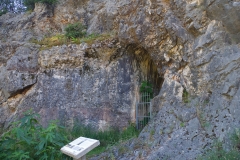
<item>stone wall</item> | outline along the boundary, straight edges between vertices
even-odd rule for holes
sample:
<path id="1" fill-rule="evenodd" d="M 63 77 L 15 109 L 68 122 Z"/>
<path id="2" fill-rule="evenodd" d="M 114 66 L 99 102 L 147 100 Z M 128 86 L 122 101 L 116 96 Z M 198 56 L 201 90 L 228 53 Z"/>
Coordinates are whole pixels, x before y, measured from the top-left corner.
<path id="1" fill-rule="evenodd" d="M 64 125 L 69 127 L 73 126 L 75 122 L 85 124 L 89 124 L 94 126 L 98 129 L 106 129 L 113 126 L 120 128 L 126 127 L 130 123 L 135 122 L 135 107 L 138 100 L 139 92 L 139 87 L 143 80 L 149 80 L 159 92 L 162 82 L 158 74 L 157 69 L 146 51 L 142 48 L 135 45 L 121 46 L 119 42 L 115 39 L 110 39 L 100 42 L 96 42 L 90 46 L 85 43 L 78 45 L 69 45 L 57 46 L 50 49 L 38 51 L 38 46 L 31 44 L 25 44 L 16 48 L 16 50 L 10 50 L 11 56 L 1 66 L 1 112 L 5 114 L 8 118 L 4 117 L 1 118 L 1 126 L 6 128 L 12 121 L 23 114 L 27 110 L 32 109 L 41 115 L 41 123 L 47 125 L 50 120 L 57 119 Z"/>

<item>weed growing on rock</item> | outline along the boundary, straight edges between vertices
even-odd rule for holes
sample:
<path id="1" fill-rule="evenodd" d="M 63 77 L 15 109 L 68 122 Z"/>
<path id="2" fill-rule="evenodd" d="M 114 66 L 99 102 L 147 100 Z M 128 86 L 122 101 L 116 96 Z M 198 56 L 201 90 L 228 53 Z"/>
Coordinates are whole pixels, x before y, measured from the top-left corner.
<path id="1" fill-rule="evenodd" d="M 181 122 L 180 125 L 182 127 L 186 126 L 185 125 L 184 122 Z"/>
<path id="2" fill-rule="evenodd" d="M 190 101 L 189 97 L 190 95 L 185 88 L 184 88 L 182 96 L 182 99 L 184 103 L 189 103 Z"/>
<path id="3" fill-rule="evenodd" d="M 75 23 L 73 24 L 69 24 L 65 29 L 65 36 L 70 39 L 73 38 L 81 38 L 85 36 L 86 34 L 86 27 L 80 23 Z"/>
<path id="4" fill-rule="evenodd" d="M 222 142 L 216 142 L 211 149 L 208 150 L 205 154 L 198 157 L 197 160 L 239 160 L 240 158 L 240 151 L 239 153 L 240 145 L 240 129 L 236 129 L 234 134 L 232 134 L 230 138 L 232 141 L 232 145 L 230 150 L 228 151 L 226 151 L 223 147 L 223 146 Z"/>
<path id="5" fill-rule="evenodd" d="M 211 125 L 206 119 L 206 117 L 205 117 L 203 112 L 199 106 L 198 106 L 196 110 L 197 112 L 197 117 L 200 123 L 202 128 L 204 129 L 210 126 Z"/>
<path id="6" fill-rule="evenodd" d="M 57 35 L 50 37 L 46 37 L 39 41 L 35 39 L 30 40 L 30 42 L 38 44 L 42 46 L 41 49 L 42 50 L 50 48 L 53 46 L 56 46 L 66 44 L 68 43 L 68 41 L 64 35 L 58 34 Z"/>

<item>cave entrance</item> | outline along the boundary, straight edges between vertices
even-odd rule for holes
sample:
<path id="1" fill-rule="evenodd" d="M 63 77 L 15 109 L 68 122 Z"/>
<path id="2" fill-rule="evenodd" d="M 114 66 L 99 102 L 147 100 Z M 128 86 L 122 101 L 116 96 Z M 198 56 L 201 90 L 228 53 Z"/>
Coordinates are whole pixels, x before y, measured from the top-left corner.
<path id="1" fill-rule="evenodd" d="M 132 45 L 127 46 L 127 52 L 131 60 L 131 64 L 133 71 L 133 76 L 134 88 L 134 105 L 132 105 L 132 110 L 131 110 L 134 115 L 132 116 L 133 120 L 136 124 L 137 129 L 141 130 L 148 123 L 152 117 L 153 114 L 158 111 L 157 105 L 153 107 L 151 103 L 151 99 L 159 94 L 162 84 L 164 80 L 162 76 L 158 73 L 158 68 L 162 66 L 157 66 L 155 61 L 154 63 L 154 57 L 151 57 L 151 54 L 142 47 L 137 45 Z"/>

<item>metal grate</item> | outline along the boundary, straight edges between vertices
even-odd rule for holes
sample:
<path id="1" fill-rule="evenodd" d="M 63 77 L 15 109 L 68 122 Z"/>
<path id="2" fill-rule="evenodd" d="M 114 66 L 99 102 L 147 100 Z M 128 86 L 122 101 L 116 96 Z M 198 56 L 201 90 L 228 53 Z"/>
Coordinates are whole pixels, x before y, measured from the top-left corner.
<path id="1" fill-rule="evenodd" d="M 136 109 L 136 125 L 137 129 L 142 130 L 150 120 L 152 116 L 152 111 L 151 98 L 151 94 L 146 92 L 144 92 L 140 94 L 140 100 L 138 104 L 137 102 Z"/>

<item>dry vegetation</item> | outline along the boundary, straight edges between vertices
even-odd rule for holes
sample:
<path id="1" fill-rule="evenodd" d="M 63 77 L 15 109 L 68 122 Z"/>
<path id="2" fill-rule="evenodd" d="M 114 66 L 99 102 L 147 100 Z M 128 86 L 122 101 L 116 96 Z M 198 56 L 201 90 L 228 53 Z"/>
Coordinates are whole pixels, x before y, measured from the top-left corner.
<path id="1" fill-rule="evenodd" d="M 41 45 L 41 50 L 42 50 L 50 48 L 54 46 L 59 46 L 65 44 L 75 44 L 86 43 L 90 45 L 97 41 L 102 41 L 108 39 L 116 37 L 114 33 L 104 33 L 102 34 L 91 34 L 81 38 L 68 38 L 63 34 L 58 34 L 50 37 L 46 37 L 41 40 L 32 39 L 31 42 L 34 43 Z"/>

